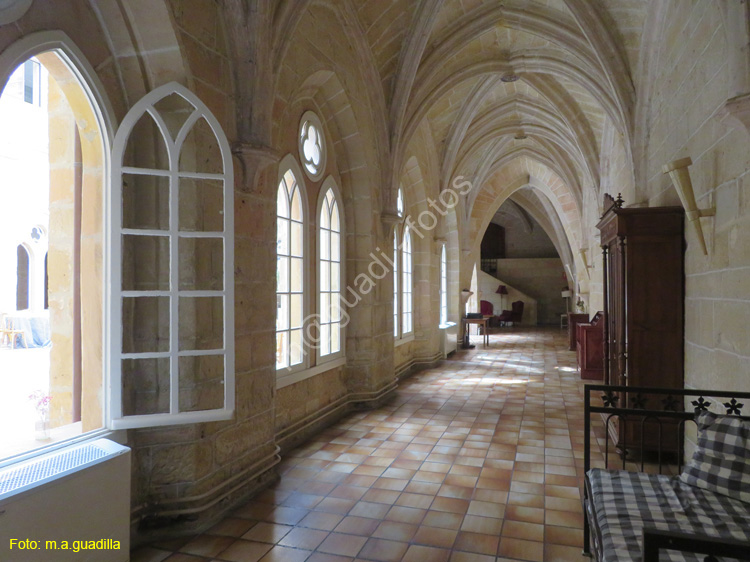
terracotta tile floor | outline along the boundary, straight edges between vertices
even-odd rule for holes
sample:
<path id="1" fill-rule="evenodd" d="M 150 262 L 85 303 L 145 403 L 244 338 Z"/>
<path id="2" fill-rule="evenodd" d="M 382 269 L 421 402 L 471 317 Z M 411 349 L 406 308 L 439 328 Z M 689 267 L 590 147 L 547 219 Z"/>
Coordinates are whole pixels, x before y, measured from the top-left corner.
<path id="1" fill-rule="evenodd" d="M 438 367 L 418 373 L 401 384 L 396 399 L 381 409 L 349 415 L 288 455 L 280 465 L 281 480 L 202 535 L 157 546 L 143 547 L 133 553 L 133 562 L 258 562 L 418 561 L 422 562 L 581 561 L 582 534 L 581 491 L 583 468 L 583 415 L 582 384 L 575 368 L 575 354 L 567 350 L 566 333 L 558 329 L 524 330 L 518 328 L 490 336 L 490 346 L 456 354 Z M 604 429 L 597 424 L 595 431 L 601 444 Z"/>

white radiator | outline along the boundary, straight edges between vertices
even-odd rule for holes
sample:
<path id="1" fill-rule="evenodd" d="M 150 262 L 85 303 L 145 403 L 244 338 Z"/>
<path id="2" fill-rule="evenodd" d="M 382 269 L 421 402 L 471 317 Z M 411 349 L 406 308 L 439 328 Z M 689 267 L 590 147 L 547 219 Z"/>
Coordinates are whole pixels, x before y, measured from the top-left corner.
<path id="1" fill-rule="evenodd" d="M 100 439 L 89 443 L 67 448 L 0 470 L 0 560 L 16 562 L 85 562 L 126 562 L 129 558 L 130 492 L 130 449 L 106 439 Z"/>
<path id="2" fill-rule="evenodd" d="M 458 326 L 453 322 L 448 322 L 448 323 L 440 325 L 441 335 L 442 333 L 441 342 L 441 350 L 444 358 L 457 350 Z"/>

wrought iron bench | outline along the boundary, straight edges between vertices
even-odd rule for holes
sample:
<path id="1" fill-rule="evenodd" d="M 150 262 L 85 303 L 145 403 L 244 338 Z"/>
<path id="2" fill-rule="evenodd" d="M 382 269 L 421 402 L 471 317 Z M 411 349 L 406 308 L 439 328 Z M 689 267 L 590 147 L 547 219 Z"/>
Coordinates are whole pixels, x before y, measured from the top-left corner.
<path id="1" fill-rule="evenodd" d="M 747 493 L 750 488 L 750 423 L 744 413 L 750 414 L 750 393 L 596 385 L 586 385 L 584 393 L 585 422 L 584 451 L 585 482 L 583 499 L 584 521 L 583 554 L 594 556 L 598 562 L 619 562 L 667 560 L 671 562 L 715 560 L 717 556 L 750 561 L 750 504 Z M 718 494 L 713 481 L 694 480 L 696 467 L 711 466 L 693 460 L 683 469 L 683 436 L 688 423 L 695 424 L 699 437 L 699 453 L 710 448 L 711 441 L 707 436 L 719 435 L 715 442 L 723 444 L 725 434 L 708 433 L 708 429 L 720 425 L 736 427 L 742 438 L 740 470 L 746 470 L 738 483 L 732 478 L 722 480 L 722 484 L 742 490 L 734 494 L 720 488 Z M 604 468 L 592 468 L 591 449 L 592 415 L 601 415 L 605 424 Z M 609 425 L 614 423 L 634 425 L 635 430 L 620 432 L 636 436 L 632 444 L 620 443 L 619 450 L 610 450 Z M 626 471 L 626 462 L 640 462 L 640 471 Z M 621 469 L 610 469 L 610 455 L 618 459 Z M 669 476 L 662 473 L 669 468 L 676 469 L 676 475 Z M 664 449 L 671 449 L 672 465 Z"/>

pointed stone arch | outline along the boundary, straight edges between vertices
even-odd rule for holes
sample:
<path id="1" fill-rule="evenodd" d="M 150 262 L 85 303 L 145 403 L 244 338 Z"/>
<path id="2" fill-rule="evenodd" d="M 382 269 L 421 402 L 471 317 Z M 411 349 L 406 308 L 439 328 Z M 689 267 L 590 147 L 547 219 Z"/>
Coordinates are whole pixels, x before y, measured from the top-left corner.
<path id="1" fill-rule="evenodd" d="M 464 234 L 467 238 L 468 263 L 474 263 L 478 259 L 482 236 L 493 216 L 502 203 L 521 188 L 529 186 L 541 192 L 549 201 L 562 230 L 556 229 L 558 236 L 557 245 L 565 265 L 576 272 L 581 264 L 575 264 L 575 250 L 581 245 L 581 218 L 573 197 L 565 182 L 554 172 L 543 164 L 527 156 L 516 158 L 494 171 L 482 186 L 471 208 Z M 560 239 L 562 232 L 565 239 Z"/>

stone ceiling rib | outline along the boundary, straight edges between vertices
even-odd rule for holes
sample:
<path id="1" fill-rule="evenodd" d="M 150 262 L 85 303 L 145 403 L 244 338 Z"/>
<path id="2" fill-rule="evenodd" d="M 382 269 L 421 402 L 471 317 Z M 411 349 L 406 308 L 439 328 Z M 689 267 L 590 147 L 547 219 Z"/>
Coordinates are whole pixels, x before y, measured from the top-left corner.
<path id="1" fill-rule="evenodd" d="M 455 119 L 444 144 L 444 149 L 441 155 L 442 157 L 441 181 L 443 186 L 449 185 L 451 175 L 453 171 L 457 156 L 467 130 L 480 106 L 482 101 L 498 82 L 499 78 L 487 77 L 476 84 L 472 92 L 468 97 L 457 119 Z"/>
<path id="2" fill-rule="evenodd" d="M 478 8 L 457 21 L 453 26 L 433 42 L 434 47 L 425 55 L 420 68 L 418 83 L 430 83 L 435 74 L 439 73 L 446 60 L 487 31 L 497 26 L 505 27 L 539 36 L 561 47 L 564 51 L 580 60 L 583 65 L 596 71 L 598 67 L 596 59 L 588 43 L 581 33 L 574 20 L 562 13 L 540 6 L 530 6 L 528 2 L 515 2 Z"/>

